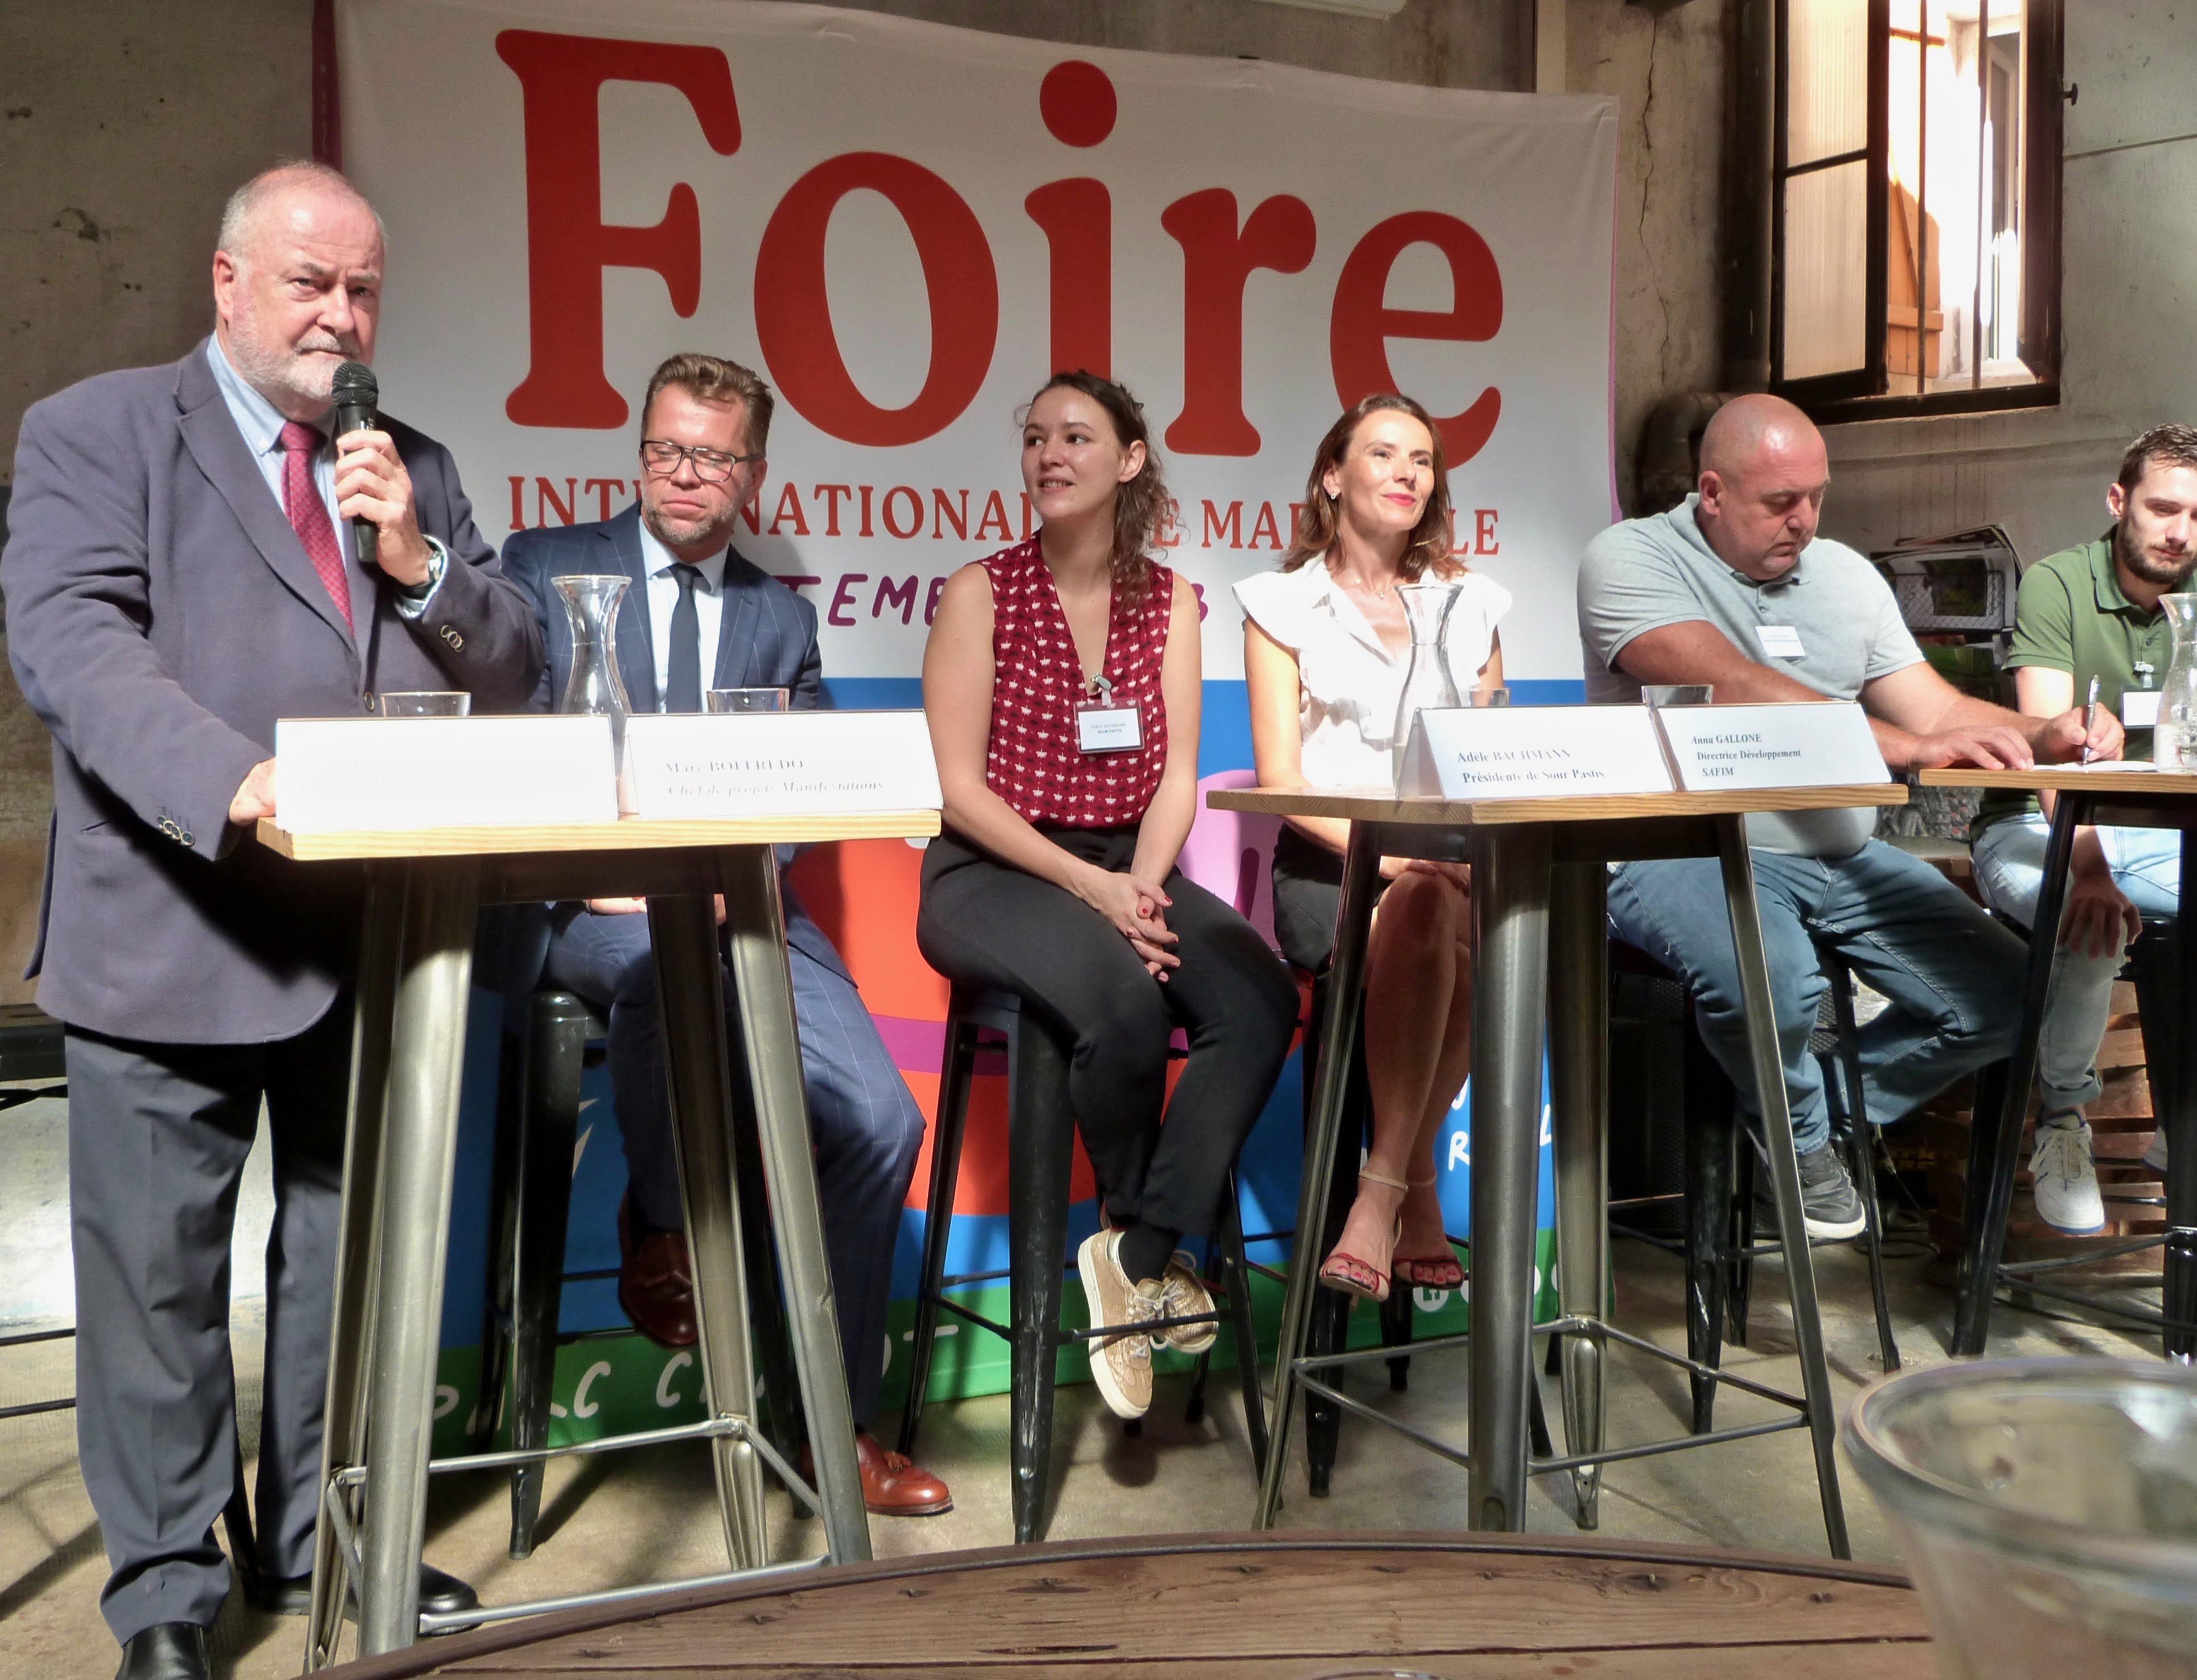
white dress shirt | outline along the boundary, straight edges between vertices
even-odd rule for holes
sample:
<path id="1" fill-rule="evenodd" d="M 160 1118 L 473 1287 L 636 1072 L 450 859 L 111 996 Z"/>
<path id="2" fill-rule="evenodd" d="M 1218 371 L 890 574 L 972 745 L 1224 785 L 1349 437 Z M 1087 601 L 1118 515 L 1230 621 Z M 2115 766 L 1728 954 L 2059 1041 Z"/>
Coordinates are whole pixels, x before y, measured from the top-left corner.
<path id="1" fill-rule="evenodd" d="M 1308 786 L 1317 787 L 1390 786 L 1395 715 L 1410 661 L 1410 647 L 1392 654 L 1343 588 L 1336 583 L 1325 564 L 1315 559 L 1293 572 L 1261 573 L 1233 585 L 1238 605 L 1271 639 L 1296 653 L 1301 678 L 1301 769 Z M 1508 591 L 1486 576 L 1468 571 L 1458 580 L 1463 587 L 1449 616 L 1445 644 L 1451 673 L 1461 693 L 1471 688 L 1492 654 L 1497 623 L 1513 600 Z"/>
<path id="2" fill-rule="evenodd" d="M 694 589 L 699 631 L 700 686 L 704 697 L 716 685 L 717 651 L 723 616 L 722 590 L 728 550 L 723 549 L 698 563 L 680 560 L 651 531 L 644 518 L 638 524 L 647 584 L 652 655 L 659 710 L 664 708 L 669 687 L 673 617 L 681 596 L 681 586 L 674 569 L 686 565 L 697 578 Z"/>
<path id="3" fill-rule="evenodd" d="M 283 481 L 286 460 L 280 437 L 287 420 L 234 368 L 221 345 L 218 334 L 208 335 L 207 360 L 223 400 L 278 507 L 287 513 Z M 328 512 L 353 587 L 353 619 L 371 619 L 371 585 L 362 596 L 357 586 L 367 576 L 356 553 L 355 536 L 349 521 L 341 517 L 334 489 L 334 460 L 325 421 L 315 428 L 322 432 L 324 445 L 314 453 L 311 466 L 314 486 Z M 425 612 L 448 565 L 448 551 L 438 539 L 428 536 L 430 577 L 423 586 L 396 585 L 397 611 L 409 620 Z"/>

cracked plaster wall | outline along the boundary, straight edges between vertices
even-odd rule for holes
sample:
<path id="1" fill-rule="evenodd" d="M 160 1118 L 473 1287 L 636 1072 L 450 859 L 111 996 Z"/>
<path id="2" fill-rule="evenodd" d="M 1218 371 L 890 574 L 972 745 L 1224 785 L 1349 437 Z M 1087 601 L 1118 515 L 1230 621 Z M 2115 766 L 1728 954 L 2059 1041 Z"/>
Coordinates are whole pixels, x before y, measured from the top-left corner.
<path id="1" fill-rule="evenodd" d="M 1716 387 L 1721 369 L 1716 265 L 1722 114 L 1725 101 L 1726 49 L 1724 0 L 1691 0 L 1659 14 L 1620 0 L 1569 0 L 1567 32 L 1568 91 L 1612 93 L 1619 99 L 1620 125 L 1615 258 L 1615 471 L 1620 501 L 1632 507 L 1635 447 L 1644 417 L 1661 398 L 1673 392 Z"/>

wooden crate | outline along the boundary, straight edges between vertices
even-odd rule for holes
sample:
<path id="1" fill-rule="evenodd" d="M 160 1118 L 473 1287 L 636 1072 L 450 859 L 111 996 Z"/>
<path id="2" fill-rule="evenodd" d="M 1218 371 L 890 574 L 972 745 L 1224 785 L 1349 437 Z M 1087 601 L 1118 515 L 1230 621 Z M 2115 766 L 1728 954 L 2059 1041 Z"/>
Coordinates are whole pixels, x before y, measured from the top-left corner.
<path id="1" fill-rule="evenodd" d="M 2114 986 L 2112 1016 L 2097 1057 L 2103 1092 L 2088 1109 L 2101 1189 L 2108 1218 L 2103 1233 L 2074 1237 L 2055 1231 L 2038 1218 L 2030 1192 L 2029 1160 L 2036 1107 L 2033 1094 L 2025 1128 L 2003 1259 L 2009 1261 L 2050 1259 L 2081 1253 L 2110 1239 L 2157 1235 L 2164 1231 L 2164 1208 L 2117 1201 L 2116 1197 L 2164 1196 L 2160 1175 L 2141 1160 L 2154 1135 L 2154 1121 L 2133 985 L 2122 982 Z M 1960 1247 L 1973 1104 L 1973 1083 L 1964 1080 L 1935 1099 L 1904 1127 L 1903 1168 L 1924 1174 L 1933 1206 L 1928 1237 L 1940 1263 L 1955 1265 Z M 2097 1271 L 2158 1272 L 2161 1251 L 2153 1248 L 2100 1262 Z"/>

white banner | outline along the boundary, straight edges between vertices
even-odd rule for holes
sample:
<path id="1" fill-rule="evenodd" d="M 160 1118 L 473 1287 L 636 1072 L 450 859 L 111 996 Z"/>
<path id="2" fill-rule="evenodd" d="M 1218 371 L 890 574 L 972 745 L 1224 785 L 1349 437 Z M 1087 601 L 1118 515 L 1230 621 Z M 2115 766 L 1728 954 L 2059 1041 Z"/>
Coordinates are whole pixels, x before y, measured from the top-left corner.
<path id="1" fill-rule="evenodd" d="M 1111 372 L 1143 401 L 1178 508 L 1166 557 L 1204 592 L 1208 678 L 1240 677 L 1242 635 L 1226 586 L 1279 558 L 1318 440 L 1344 403 L 1375 389 L 1403 389 L 1446 420 L 1458 551 L 1517 598 L 1501 630 L 1512 676 L 1576 678 L 1575 559 L 1610 518 L 1611 251 L 1617 118 L 1614 100 L 1436 90 L 1251 62 L 1069 48 L 816 6 L 745 0 L 344 0 L 339 14 L 345 161 L 389 223 L 390 271 L 376 362 L 386 407 L 453 448 L 485 534 L 610 517 L 634 500 L 639 397 L 654 365 L 675 350 L 707 350 L 755 366 L 780 392 L 767 482 L 737 546 L 817 605 L 827 675 L 912 677 L 942 578 L 1024 535 L 1015 413 L 1057 365 Z"/>

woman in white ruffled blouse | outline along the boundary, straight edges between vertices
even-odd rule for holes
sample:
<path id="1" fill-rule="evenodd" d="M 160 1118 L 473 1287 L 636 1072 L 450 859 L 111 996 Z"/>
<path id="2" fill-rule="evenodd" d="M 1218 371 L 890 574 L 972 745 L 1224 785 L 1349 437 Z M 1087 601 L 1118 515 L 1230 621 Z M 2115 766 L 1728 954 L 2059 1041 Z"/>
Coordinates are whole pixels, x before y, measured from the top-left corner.
<path id="1" fill-rule="evenodd" d="M 1257 774 L 1264 787 L 1391 786 L 1394 720 L 1410 658 L 1410 633 L 1396 586 L 1432 578 L 1464 585 L 1449 617 L 1446 646 L 1452 673 L 1481 690 L 1503 685 L 1497 622 L 1511 602 L 1508 592 L 1452 559 L 1448 487 L 1439 428 L 1419 403 L 1399 395 L 1375 395 L 1347 410 L 1320 443 L 1309 481 L 1305 516 L 1279 571 L 1240 582 L 1234 591 L 1246 617 L 1245 664 Z M 1385 1301 L 1391 1285 L 1458 1289 L 1464 1275 L 1446 1237 L 1435 1182 L 1434 1138 L 1468 1070 L 1471 979 L 1469 875 L 1465 866 L 1385 857 L 1365 971 L 1365 1040 L 1375 1128 L 1342 1237 L 1320 1270 L 1321 1283 L 1346 1293 Z M 1336 819 L 1290 818 L 1277 847 L 1273 867 L 1275 924 L 1284 956 L 1299 967 L 1319 972 L 1330 956 L 1348 824 Z"/>

